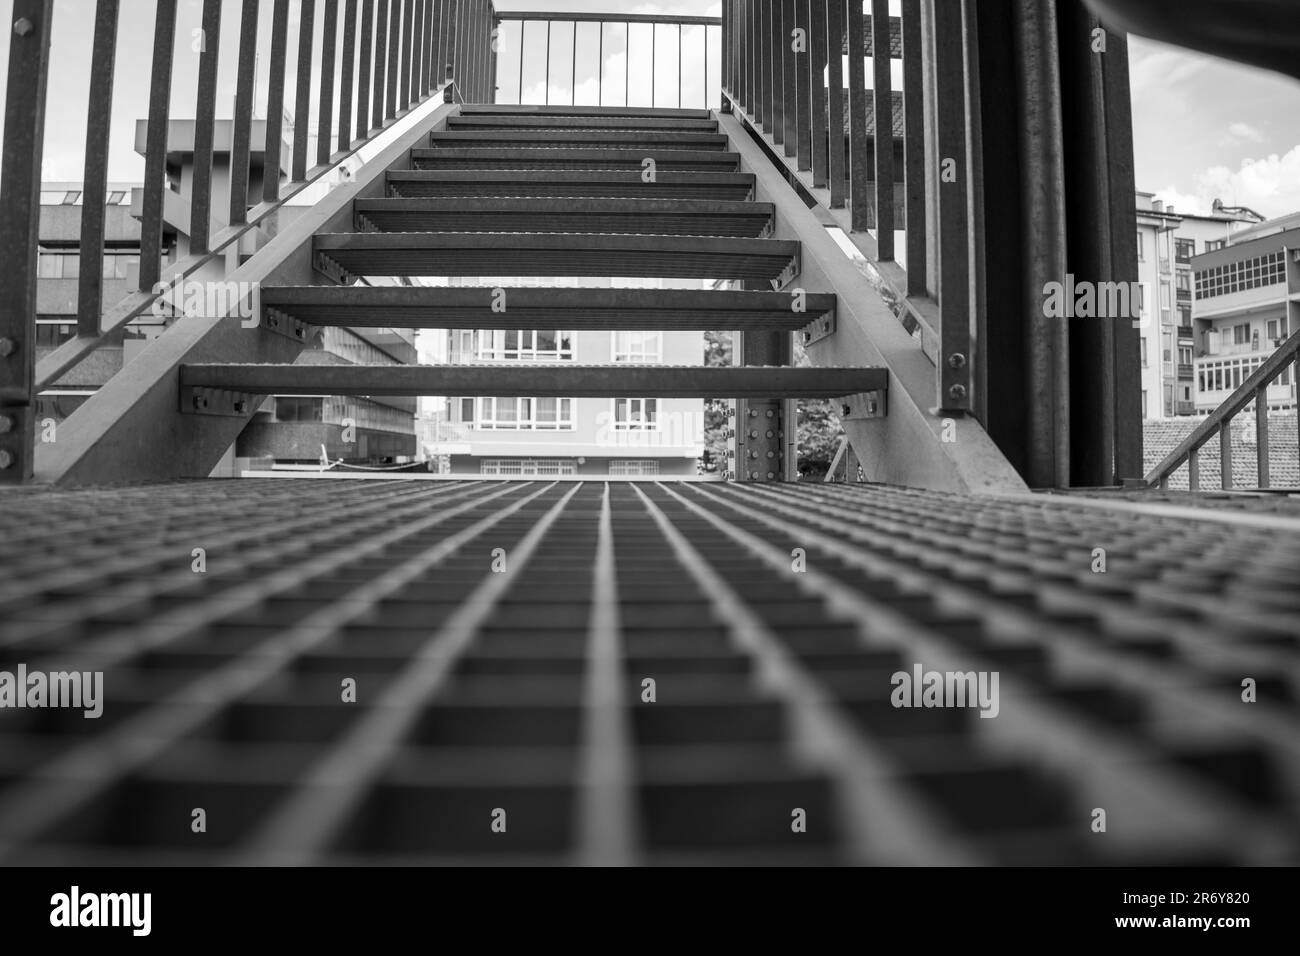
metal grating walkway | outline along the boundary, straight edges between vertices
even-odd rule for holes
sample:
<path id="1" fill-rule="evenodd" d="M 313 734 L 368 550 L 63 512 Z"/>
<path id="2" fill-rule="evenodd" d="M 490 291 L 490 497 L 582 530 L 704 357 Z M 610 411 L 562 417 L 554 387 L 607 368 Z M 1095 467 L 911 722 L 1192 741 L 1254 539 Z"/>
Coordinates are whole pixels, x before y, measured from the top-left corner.
<path id="1" fill-rule="evenodd" d="M 1292 863 L 1300 862 L 1300 651 L 1297 516 L 1206 511 L 1201 520 L 1060 497 L 973 498 L 878 486 L 738 485 L 715 483 L 241 480 L 66 491 L 26 488 L 0 494 L 0 669 L 104 671 L 105 708 L 97 721 L 70 710 L 0 710 L 0 861 L 11 863 L 299 862 Z M 998 716 L 986 720 L 971 708 L 894 708 L 891 674 L 924 670 L 999 672 Z M 1257 681 L 1258 703 L 1242 703 L 1244 677 Z M 207 833 L 191 832 L 191 812 L 206 810 Z M 1107 832 L 1092 832 L 1093 808 L 1106 809 Z M 357 702 L 341 701 L 344 678 L 357 680 Z M 1107 572 L 1093 573 L 1094 548 L 1106 549 Z M 505 810 L 506 833 L 492 832 L 494 811 Z M 806 833 L 791 829 L 795 810 L 806 812 Z M 642 701 L 644 679 L 655 680 L 655 702 Z M 194 548 L 205 549 L 206 571 L 194 571 Z"/>

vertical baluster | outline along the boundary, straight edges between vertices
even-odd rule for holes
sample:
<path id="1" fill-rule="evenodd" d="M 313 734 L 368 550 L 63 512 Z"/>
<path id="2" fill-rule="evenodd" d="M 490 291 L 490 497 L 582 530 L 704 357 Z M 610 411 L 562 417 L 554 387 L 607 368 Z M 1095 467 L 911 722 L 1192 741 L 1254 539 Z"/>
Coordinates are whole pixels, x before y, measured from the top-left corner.
<path id="1" fill-rule="evenodd" d="M 875 139 L 875 194 L 877 241 L 877 258 L 883 261 L 894 260 L 894 144 L 890 41 L 891 37 L 890 19 L 886 0 L 872 0 L 873 74 L 873 98 L 876 134 Z"/>
<path id="2" fill-rule="evenodd" d="M 328 165 L 333 154 L 333 124 L 335 93 L 335 64 L 337 52 L 337 38 L 338 0 L 324 0 L 319 104 L 318 111 L 318 134 L 317 165 Z"/>
<path id="3" fill-rule="evenodd" d="M 1267 409 L 1267 381 L 1255 391 L 1256 458 L 1257 462 L 1257 487 L 1262 488 L 1268 488 L 1270 483 L 1269 466 L 1269 439 Z"/>
<path id="4" fill-rule="evenodd" d="M 374 51 L 371 126 L 372 132 L 382 127 L 384 122 L 384 101 L 388 46 L 387 38 L 390 0 L 378 0 L 374 22 Z"/>
<path id="5" fill-rule="evenodd" d="M 798 67 L 794 44 L 793 32 L 796 26 L 796 0 L 781 0 L 782 31 L 779 37 L 781 57 L 783 108 L 782 112 L 783 130 L 782 144 L 785 157 L 797 157 L 798 131 L 800 123 L 799 106 L 800 88 L 797 81 Z"/>
<path id="6" fill-rule="evenodd" d="M 298 44 L 293 145 L 291 176 L 293 181 L 300 182 L 306 179 L 311 92 L 312 88 L 312 64 L 314 36 L 315 0 L 301 0 Z"/>
<path id="7" fill-rule="evenodd" d="M 392 0 L 389 9 L 386 93 L 384 117 L 385 122 L 396 118 L 398 104 L 398 91 L 400 86 L 401 24 L 402 11 L 408 0 Z"/>
<path id="8" fill-rule="evenodd" d="M 828 64 L 827 32 L 826 27 L 827 12 L 824 0 L 805 0 L 808 11 L 809 49 L 808 64 L 808 95 L 806 99 L 811 120 L 810 133 L 811 166 L 814 187 L 826 187 L 828 179 L 828 158 L 826 96 L 826 89 L 823 76 Z"/>
<path id="9" fill-rule="evenodd" d="M 1233 484 L 1231 434 L 1231 417 L 1227 417 L 1221 422 L 1219 435 L 1220 441 L 1220 454 L 1221 488 L 1225 490 L 1232 490 Z"/>
<path id="10" fill-rule="evenodd" d="M 197 93 L 193 165 L 191 187 L 190 254 L 202 254 L 208 252 L 211 226 L 211 201 L 217 72 L 220 44 L 221 0 L 204 0 L 201 21 L 201 47 Z"/>
<path id="11" fill-rule="evenodd" d="M 940 376 L 939 407 L 952 412 L 970 409 L 969 379 L 970 359 L 970 257 L 969 238 L 967 136 L 969 121 L 966 110 L 963 3 L 936 4 L 934 10 L 934 58 L 936 78 L 937 156 L 941 171 L 938 189 L 939 234 Z"/>
<path id="12" fill-rule="evenodd" d="M 868 179 L 866 104 L 870 95 L 865 86 L 865 24 L 862 9 L 862 0 L 847 0 L 847 26 L 849 113 L 849 156 L 848 161 L 850 185 L 851 229 L 856 232 L 867 231 L 871 224 L 870 195 Z M 880 125 L 877 121 L 874 147 L 878 150 L 880 142 Z"/>
<path id="13" fill-rule="evenodd" d="M 104 226 L 106 214 L 108 158 L 119 0 L 97 0 L 90 76 L 79 251 L 81 255 L 77 304 L 77 336 L 97 336 L 100 330 L 104 257 Z"/>
<path id="14" fill-rule="evenodd" d="M 250 152 L 259 13 L 259 0 L 244 0 L 241 12 L 235 111 L 232 141 L 229 205 L 229 223 L 234 224 L 246 222 L 249 202 Z"/>
<path id="15" fill-rule="evenodd" d="M 360 47 L 358 58 L 358 76 L 356 110 L 356 139 L 360 141 L 368 138 L 369 132 L 373 127 L 371 122 L 372 84 L 372 68 L 374 56 L 374 32 L 375 6 L 374 0 L 361 0 L 361 24 Z"/>
<path id="16" fill-rule="evenodd" d="M 845 21 L 844 0 L 826 0 L 827 10 L 828 76 L 827 82 L 828 90 L 827 124 L 828 134 L 828 177 L 831 196 L 830 203 L 831 208 L 843 208 L 845 204 L 845 183 L 846 179 L 844 110 L 843 95 L 843 54 L 845 42 Z"/>
<path id="17" fill-rule="evenodd" d="M 0 484 L 21 484 L 32 478 L 35 443 L 36 379 L 35 366 L 38 252 L 40 229 L 40 189 L 50 41 L 53 10 L 52 0 L 14 0 L 4 112 L 4 147 L 0 169 L 0 313 L 0 411 Z M 163 26 L 162 6 L 174 6 L 161 2 L 158 19 Z M 15 27 L 25 21 L 29 28 L 24 33 Z M 169 78 L 171 50 L 167 45 Z M 166 106 L 163 102 L 163 126 Z"/>
<path id="18" fill-rule="evenodd" d="M 904 131 L 905 232 L 908 295 L 924 295 L 927 290 L 927 263 L 925 214 L 925 188 L 923 62 L 920 0 L 902 0 L 902 12 Z"/>
<path id="19" fill-rule="evenodd" d="M 341 81 L 339 115 L 339 151 L 349 151 L 352 141 L 352 127 L 354 103 L 353 93 L 357 52 L 356 43 L 357 0 L 347 0 L 344 15 L 344 24 L 341 57 Z"/>
<path id="20" fill-rule="evenodd" d="M 271 43 L 266 121 L 265 148 L 263 167 L 263 200 L 269 202 L 279 201 L 280 193 L 280 177 L 282 169 L 282 137 L 287 58 L 287 38 L 289 13 L 288 0 L 276 0 L 272 16 Z"/>

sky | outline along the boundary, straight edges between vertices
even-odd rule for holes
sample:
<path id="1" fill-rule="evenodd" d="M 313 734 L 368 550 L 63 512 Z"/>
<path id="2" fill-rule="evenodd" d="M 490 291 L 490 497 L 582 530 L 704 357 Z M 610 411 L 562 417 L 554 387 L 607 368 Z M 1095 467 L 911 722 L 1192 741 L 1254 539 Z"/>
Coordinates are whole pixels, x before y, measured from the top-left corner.
<path id="1" fill-rule="evenodd" d="M 1300 210 L 1300 82 L 1133 36 L 1130 47 L 1137 187 L 1173 204 L 1182 212 L 1208 212 L 1215 197 L 1274 216 Z M 542 102 L 548 91 L 553 102 L 595 103 L 598 91 L 606 103 L 622 102 L 626 74 L 633 104 L 649 103 L 652 74 L 657 104 L 677 106 L 677 29 L 659 27 L 652 47 L 649 26 L 635 26 L 629 39 L 621 25 L 608 25 L 603 32 L 604 67 L 597 82 L 596 27 L 579 27 L 577 62 L 572 63 L 573 27 L 557 23 L 551 28 L 551 82 L 544 82 L 546 28 L 536 22 L 528 27 L 523 75 L 523 101 Z M 94 0 L 56 0 L 43 178 L 50 182 L 81 180 Z M 132 182 L 140 180 L 144 163 L 134 150 L 134 121 L 146 115 L 154 4 L 146 0 L 124 0 L 117 49 L 118 67 L 112 121 L 110 180 Z M 719 15 L 720 0 L 499 0 L 500 9 L 700 15 Z M 683 28 L 682 106 L 695 106 L 717 101 L 719 36 L 716 28 L 709 29 L 709 71 L 704 77 L 704 32 L 698 26 Z M 192 48 L 202 0 L 180 0 L 172 106 L 173 117 L 193 117 L 199 55 Z M 239 1 L 224 0 L 217 106 L 217 117 L 229 117 L 233 110 Z M 498 39 L 500 102 L 519 99 L 519 32 L 509 24 Z M 264 115 L 268 64 L 263 56 L 258 63 L 257 115 Z M 270 3 L 266 1 L 260 21 L 261 48 L 269 47 Z M 290 64 L 296 55 L 297 0 L 291 1 Z M 10 32 L 0 30 L 0 62 L 7 62 Z M 10 17 L 13 0 L 0 0 L 0 16 Z M 286 91 L 286 108 L 293 109 L 292 83 Z"/>

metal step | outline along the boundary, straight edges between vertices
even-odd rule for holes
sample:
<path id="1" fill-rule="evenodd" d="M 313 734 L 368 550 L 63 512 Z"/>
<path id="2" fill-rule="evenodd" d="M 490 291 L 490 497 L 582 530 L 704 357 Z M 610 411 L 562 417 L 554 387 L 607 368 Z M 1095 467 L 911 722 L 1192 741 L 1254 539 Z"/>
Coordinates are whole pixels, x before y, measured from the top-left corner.
<path id="1" fill-rule="evenodd" d="M 479 196 L 486 197 L 611 197 L 713 199 L 742 201 L 751 197 L 754 184 L 753 174 L 729 172 L 684 172 L 657 170 L 654 181 L 646 183 L 641 170 L 508 170 L 450 169 L 446 170 L 398 170 L 387 173 L 389 193 L 397 197 L 432 198 Z"/>
<path id="2" fill-rule="evenodd" d="M 713 117 L 712 111 L 705 109 L 614 106 L 517 105 L 513 104 L 466 104 L 461 107 L 460 116 L 503 116 L 520 115 L 568 117 L 644 117 L 708 119 Z"/>
<path id="3" fill-rule="evenodd" d="M 183 364 L 180 369 L 181 389 L 213 389 L 244 394 L 441 396 L 472 395 L 506 397 L 517 396 L 600 397 L 837 398 L 886 389 L 888 376 L 883 368 L 716 367 L 618 364 L 604 365 L 577 365 L 557 363 L 460 364 L 454 365 L 319 365 L 313 364 Z"/>
<path id="4" fill-rule="evenodd" d="M 467 276 L 666 277 L 726 279 L 777 279 L 796 264 L 800 243 L 786 240 L 677 236 L 604 236 L 556 234 L 474 233 L 343 233 L 317 235 L 314 240 L 316 254 L 353 276 Z"/>
<path id="5" fill-rule="evenodd" d="M 665 149 L 719 151 L 726 149 L 728 140 L 725 134 L 666 130 L 644 131 L 596 130 L 506 129 L 502 130 L 461 130 L 435 131 L 430 134 L 430 145 L 435 148 L 489 147 L 496 149 L 514 149 L 537 148 L 550 149 L 571 148 Z"/>
<path id="6" fill-rule="evenodd" d="M 446 329 L 472 328 L 495 329 L 638 330 L 685 331 L 792 331 L 834 314 L 836 295 L 807 293 L 801 313 L 792 310 L 793 297 L 789 293 L 716 290 L 505 288 L 499 297 L 493 287 L 401 286 L 353 286 L 264 287 L 260 294 L 261 307 L 316 326 Z"/>
<path id="7" fill-rule="evenodd" d="M 473 169 L 481 171 L 526 169 L 583 170 L 636 170 L 639 174 L 648 170 L 645 160 L 653 160 L 656 174 L 666 171 L 692 171 L 735 172 L 739 171 L 739 156 L 732 152 L 705 150 L 647 148 L 643 149 L 556 148 L 550 149 L 476 147 L 441 147 L 436 149 L 416 148 L 410 152 L 415 169 Z"/>
<path id="8" fill-rule="evenodd" d="M 764 236 L 772 228 L 773 204 L 738 201 L 667 199 L 482 198 L 462 199 L 420 198 L 356 199 L 354 207 L 357 229 L 390 232 L 432 232 L 495 233 L 526 232 L 752 237 Z"/>
<path id="9" fill-rule="evenodd" d="M 473 129 L 523 129 L 528 128 L 569 129 L 674 130 L 717 133 L 718 121 L 708 118 L 687 118 L 677 117 L 596 115 L 578 116 L 538 115 L 524 114 L 502 115 L 469 114 L 447 117 L 447 128 L 456 130 Z"/>

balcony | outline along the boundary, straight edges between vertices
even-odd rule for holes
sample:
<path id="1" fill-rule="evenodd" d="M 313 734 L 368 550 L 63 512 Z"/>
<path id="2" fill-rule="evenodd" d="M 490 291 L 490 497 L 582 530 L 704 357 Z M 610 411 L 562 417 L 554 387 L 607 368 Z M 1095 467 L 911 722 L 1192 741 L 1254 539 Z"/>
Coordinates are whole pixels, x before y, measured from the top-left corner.
<path id="1" fill-rule="evenodd" d="M 1179 363 L 1177 366 L 1177 376 L 1179 380 L 1189 380 L 1193 378 L 1194 372 L 1194 368 L 1192 364 L 1188 363 Z"/>
<path id="2" fill-rule="evenodd" d="M 1187 416 L 1196 414 L 1195 402 L 1190 401 L 1176 401 L 1173 406 L 1173 414 L 1179 416 Z"/>

